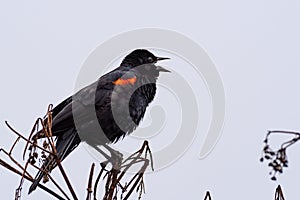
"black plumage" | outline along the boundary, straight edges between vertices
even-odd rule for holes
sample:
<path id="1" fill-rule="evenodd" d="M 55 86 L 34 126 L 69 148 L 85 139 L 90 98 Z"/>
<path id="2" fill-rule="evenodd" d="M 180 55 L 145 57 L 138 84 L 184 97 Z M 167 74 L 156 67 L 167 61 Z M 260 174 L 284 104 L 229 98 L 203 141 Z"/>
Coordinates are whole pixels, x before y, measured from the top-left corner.
<path id="1" fill-rule="evenodd" d="M 102 145 L 118 141 L 126 135 L 134 131 L 144 116 L 147 107 L 152 101 L 156 93 L 156 82 L 160 72 L 168 72 L 168 70 L 156 65 L 156 61 L 167 59 L 154 56 L 150 51 L 142 49 L 135 50 L 125 57 L 119 67 L 108 73 L 102 76 L 95 82 L 82 89 L 56 106 L 52 111 L 52 133 L 56 138 L 56 147 L 59 159 L 62 161 L 76 148 L 82 140 L 92 145 Z M 42 169 L 50 172 L 56 165 L 54 159 L 51 158 L 43 164 Z M 32 192 L 45 174 L 40 171 L 37 175 L 28 192 Z M 45 137 L 40 130 L 34 137 L 39 139 Z M 99 131 L 99 125 L 103 131 Z"/>

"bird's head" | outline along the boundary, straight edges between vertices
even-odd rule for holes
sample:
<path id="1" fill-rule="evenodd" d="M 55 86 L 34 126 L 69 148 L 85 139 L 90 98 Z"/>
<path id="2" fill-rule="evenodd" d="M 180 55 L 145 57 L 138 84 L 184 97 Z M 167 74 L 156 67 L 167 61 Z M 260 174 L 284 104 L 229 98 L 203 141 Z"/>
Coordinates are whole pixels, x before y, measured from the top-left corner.
<path id="1" fill-rule="evenodd" d="M 153 54 L 147 50 L 143 49 L 139 49 L 135 50 L 126 56 L 123 60 L 121 64 L 121 66 L 124 66 L 134 68 L 140 66 L 144 66 L 141 68 L 143 68 L 147 71 L 152 71 L 154 70 L 160 72 L 170 72 L 170 71 L 160 66 L 154 65 L 159 61 L 168 59 L 170 58 L 161 57 L 157 57 Z"/>

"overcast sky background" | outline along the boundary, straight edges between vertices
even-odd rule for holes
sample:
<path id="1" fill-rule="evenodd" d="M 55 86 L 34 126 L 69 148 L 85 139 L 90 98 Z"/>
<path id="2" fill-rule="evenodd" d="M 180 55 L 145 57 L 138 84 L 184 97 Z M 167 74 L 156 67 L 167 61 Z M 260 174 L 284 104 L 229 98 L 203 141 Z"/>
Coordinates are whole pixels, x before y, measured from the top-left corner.
<path id="1" fill-rule="evenodd" d="M 8 149 L 16 137 L 4 125 L 4 119 L 8 121 L 21 132 L 28 134 L 36 118 L 44 114 L 49 103 L 56 104 L 73 93 L 76 78 L 84 61 L 97 46 L 114 35 L 137 28 L 152 27 L 174 30 L 189 37 L 203 47 L 216 66 L 222 78 L 226 96 L 226 118 L 222 136 L 213 152 L 205 159 L 199 161 L 198 157 L 202 143 L 203 135 L 197 136 L 190 147 L 181 158 L 169 166 L 146 176 L 146 194 L 142 199 L 203 199 L 206 190 L 210 190 L 214 199 L 273 199 L 275 188 L 279 182 L 283 187 L 286 199 L 298 199 L 299 195 L 300 161 L 298 155 L 300 147 L 291 148 L 288 153 L 290 165 L 277 182 L 271 182 L 268 175 L 269 167 L 258 162 L 267 129 L 299 130 L 300 113 L 299 108 L 300 96 L 298 91 L 300 66 L 299 56 L 300 44 L 299 12 L 300 6 L 299 1 L 236 1 L 198 1 L 177 3 L 173 1 L 153 1 L 149 2 L 135 1 L 118 2 L 80 1 L 0 1 L 0 22 L 1 26 L 0 39 L 0 88 L 2 95 L 0 107 L 0 146 Z M 94 160 L 81 145 L 63 164 L 81 200 L 85 198 L 89 166 Z M 15 190 L 19 182 L 19 177 L 0 167 L 0 187 L 1 199 L 13 199 Z M 46 199 L 44 192 L 37 191 L 27 197 L 29 183 L 25 182 L 22 199 Z M 168 130 L 162 138 L 153 142 L 153 148 L 162 148 L 172 134 Z M 203 82 L 200 86 L 194 83 L 194 88 L 203 94 L 202 105 L 205 109 L 205 102 L 209 103 Z M 119 145 L 132 146 L 137 149 L 141 142 L 129 137 Z M 166 65 L 178 70 L 184 65 L 174 59 Z M 158 97 L 153 104 L 167 105 L 165 98 Z M 204 114 L 203 121 L 208 122 Z M 162 88 L 159 93 L 165 93 Z M 203 124 L 203 130 L 208 125 Z"/>

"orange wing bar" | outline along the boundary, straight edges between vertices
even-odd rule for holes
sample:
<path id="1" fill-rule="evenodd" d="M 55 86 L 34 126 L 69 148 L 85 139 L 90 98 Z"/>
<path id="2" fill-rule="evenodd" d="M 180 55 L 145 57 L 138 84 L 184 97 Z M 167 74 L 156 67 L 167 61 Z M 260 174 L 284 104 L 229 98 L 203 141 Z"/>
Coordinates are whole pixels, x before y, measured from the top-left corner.
<path id="1" fill-rule="evenodd" d="M 133 85 L 136 81 L 137 78 L 136 77 L 132 77 L 134 78 L 124 79 L 120 78 L 113 82 L 113 84 L 118 85 L 125 85 L 132 84 Z"/>

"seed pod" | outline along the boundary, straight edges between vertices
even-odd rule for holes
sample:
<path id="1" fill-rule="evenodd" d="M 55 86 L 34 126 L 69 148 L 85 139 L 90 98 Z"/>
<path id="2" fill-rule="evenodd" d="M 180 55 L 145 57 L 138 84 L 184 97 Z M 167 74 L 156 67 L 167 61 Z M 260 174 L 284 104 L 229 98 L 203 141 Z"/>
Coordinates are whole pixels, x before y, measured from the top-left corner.
<path id="1" fill-rule="evenodd" d="M 43 147 L 45 150 L 48 146 L 48 144 L 45 140 L 43 143 Z"/>
<path id="2" fill-rule="evenodd" d="M 268 160 L 272 158 L 268 155 L 263 156 L 266 157 L 264 158 Z"/>
<path id="3" fill-rule="evenodd" d="M 49 179 L 48 175 L 44 175 L 43 178 L 43 183 L 45 183 L 49 181 Z"/>
<path id="4" fill-rule="evenodd" d="M 276 181 L 277 179 L 274 175 L 271 179 L 271 180 Z"/>
<path id="5" fill-rule="evenodd" d="M 30 162 L 31 165 L 33 165 L 37 162 L 36 161 L 35 159 L 31 159 Z"/>
<path id="6" fill-rule="evenodd" d="M 33 155 L 34 158 L 37 158 L 38 157 L 38 153 L 36 152 L 34 152 Z"/>

